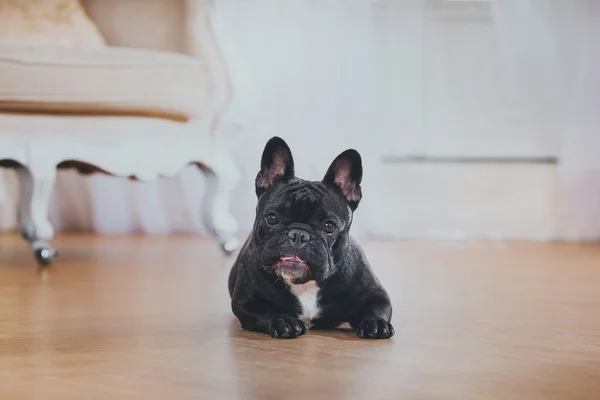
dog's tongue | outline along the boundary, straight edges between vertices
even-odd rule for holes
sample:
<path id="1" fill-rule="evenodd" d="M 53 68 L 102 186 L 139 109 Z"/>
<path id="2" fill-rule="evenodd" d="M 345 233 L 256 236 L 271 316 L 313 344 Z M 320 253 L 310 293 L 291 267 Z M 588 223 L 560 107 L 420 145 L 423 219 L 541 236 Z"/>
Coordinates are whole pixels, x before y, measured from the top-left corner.
<path id="1" fill-rule="evenodd" d="M 305 263 L 305 261 L 296 256 L 282 256 L 281 258 L 280 256 L 280 261 L 285 262 L 290 262 Z"/>

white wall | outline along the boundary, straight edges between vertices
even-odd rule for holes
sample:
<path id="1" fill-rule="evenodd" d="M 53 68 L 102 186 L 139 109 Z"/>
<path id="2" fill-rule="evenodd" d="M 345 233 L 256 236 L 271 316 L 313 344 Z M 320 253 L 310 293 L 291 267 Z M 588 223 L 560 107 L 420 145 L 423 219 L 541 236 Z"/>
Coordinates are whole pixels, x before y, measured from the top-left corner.
<path id="1" fill-rule="evenodd" d="M 497 163 L 493 160 L 508 158 L 539 159 L 557 157 L 559 138 L 534 130 L 519 104 L 520 98 L 501 67 L 497 52 L 489 6 L 486 2 L 433 0 L 429 1 L 331 1 L 221 0 L 220 11 L 232 21 L 233 35 L 256 74 L 263 91 L 264 105 L 256 121 L 246 130 L 238 148 L 247 183 L 240 198 L 251 197 L 251 183 L 258 164 L 257 157 L 266 138 L 279 134 L 291 142 L 301 173 L 317 178 L 331 157 L 340 149 L 355 146 L 369 157 L 366 165 L 365 202 L 357 214 L 358 231 L 401 237 L 503 237 L 544 239 L 576 236 L 569 226 L 569 211 L 555 164 Z M 476 158 L 487 162 L 468 163 L 409 162 L 414 157 L 437 158 Z M 254 203 L 241 201 L 235 205 L 237 214 L 249 225 Z M 402 163 L 381 163 L 383 159 L 401 159 Z"/>
<path id="2" fill-rule="evenodd" d="M 216 5 L 219 19 L 227 23 L 228 31 L 260 89 L 261 107 L 233 148 L 244 177 L 232 208 L 244 231 L 250 229 L 254 215 L 255 201 L 253 183 L 264 142 L 276 134 L 287 140 L 293 150 L 299 175 L 319 180 L 333 158 L 344 149 L 355 146 L 364 156 L 364 200 L 356 216 L 354 232 L 417 237 L 479 237 L 545 238 L 578 237 L 570 225 L 570 208 L 565 199 L 555 165 L 545 164 L 478 162 L 452 163 L 453 158 L 475 157 L 483 160 L 510 157 L 540 158 L 557 156 L 559 138 L 532 129 L 522 109 L 517 89 L 510 86 L 497 57 L 488 4 L 484 1 L 421 0 L 217 0 Z M 65 193 L 59 193 L 60 200 L 53 218 L 74 209 Z M 180 232 L 196 229 L 197 218 L 187 218 L 181 211 Z M 189 199 L 192 208 L 200 201 L 199 190 Z M 201 174 L 189 169 L 183 173 L 196 177 L 201 188 Z M 427 162 L 432 157 L 447 157 L 451 162 Z M 415 157 L 425 157 L 425 162 L 410 162 Z M 401 163 L 383 163 L 384 159 L 397 159 Z M 174 184 L 171 189 L 186 191 Z"/>
<path id="3" fill-rule="evenodd" d="M 291 146 L 296 162 L 298 175 L 313 179 L 320 179 L 337 154 L 350 147 L 356 148 L 363 154 L 365 173 L 364 184 L 365 196 L 356 220 L 356 230 L 377 230 L 381 214 L 377 212 L 384 200 L 379 198 L 382 173 L 380 161 L 381 152 L 385 148 L 384 137 L 379 126 L 380 105 L 377 90 L 376 50 L 374 46 L 376 31 L 369 3 L 338 0 L 327 1 L 301 0 L 282 1 L 272 0 L 259 0 L 245 1 L 224 0 L 217 2 L 219 14 L 230 23 L 231 35 L 251 68 L 261 89 L 262 107 L 252 123 L 247 127 L 235 148 L 244 174 L 244 184 L 234 208 L 246 228 L 251 226 L 255 204 L 252 184 L 257 171 L 263 146 L 270 137 L 277 135 L 283 137 Z"/>

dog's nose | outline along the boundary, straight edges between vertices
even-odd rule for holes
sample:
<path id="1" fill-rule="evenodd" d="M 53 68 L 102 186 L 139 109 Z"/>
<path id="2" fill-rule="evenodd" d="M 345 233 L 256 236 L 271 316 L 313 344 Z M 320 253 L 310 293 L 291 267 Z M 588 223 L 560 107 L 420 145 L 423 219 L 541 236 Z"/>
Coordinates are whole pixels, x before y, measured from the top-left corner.
<path id="1" fill-rule="evenodd" d="M 288 237 L 292 245 L 293 246 L 299 248 L 304 247 L 310 240 L 310 234 L 306 230 L 300 229 L 291 229 L 288 233 Z"/>

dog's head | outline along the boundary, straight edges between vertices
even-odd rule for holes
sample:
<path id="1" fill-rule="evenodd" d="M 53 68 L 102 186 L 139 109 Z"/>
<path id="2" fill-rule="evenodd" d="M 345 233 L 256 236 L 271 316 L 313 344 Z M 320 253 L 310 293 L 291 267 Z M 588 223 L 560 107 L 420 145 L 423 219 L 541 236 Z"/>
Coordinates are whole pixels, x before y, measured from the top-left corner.
<path id="1" fill-rule="evenodd" d="M 293 283 L 299 284 L 314 280 L 318 282 L 325 280 L 334 272 L 333 253 L 346 243 L 354 212 L 358 206 L 362 196 L 360 184 L 362 177 L 362 163 L 360 154 L 355 150 L 347 150 L 336 157 L 321 181 L 307 181 L 296 177 L 294 173 L 294 163 L 291 151 L 285 141 L 278 137 L 273 137 L 266 145 L 262 156 L 261 167 L 255 182 L 258 199 L 257 212 L 254 228 L 257 255 L 266 273 L 282 277 Z"/>

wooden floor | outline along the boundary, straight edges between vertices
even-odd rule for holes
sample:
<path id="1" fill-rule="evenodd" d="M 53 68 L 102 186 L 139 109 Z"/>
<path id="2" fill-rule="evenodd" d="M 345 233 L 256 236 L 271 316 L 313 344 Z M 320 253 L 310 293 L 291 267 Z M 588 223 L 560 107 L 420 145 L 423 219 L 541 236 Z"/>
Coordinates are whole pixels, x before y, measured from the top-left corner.
<path id="1" fill-rule="evenodd" d="M 309 333 L 298 340 L 280 340 L 241 331 L 229 308 L 226 279 L 231 260 L 222 256 L 214 243 L 204 238 L 110 238 L 64 237 L 56 241 L 61 257 L 51 269 L 37 270 L 23 242 L 12 236 L 0 237 L 0 399 L 371 399 L 482 399 L 569 400 L 600 399 L 600 246 L 382 241 L 365 243 L 366 251 L 393 299 L 396 336 L 390 341 L 357 340 L 350 332 Z"/>

